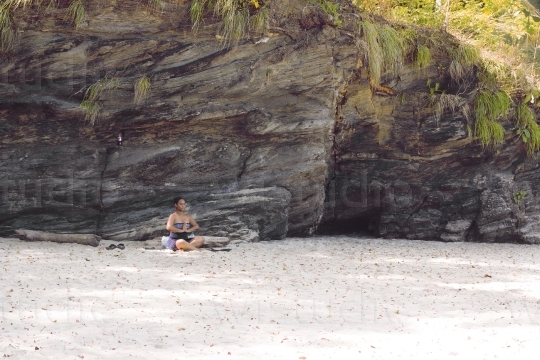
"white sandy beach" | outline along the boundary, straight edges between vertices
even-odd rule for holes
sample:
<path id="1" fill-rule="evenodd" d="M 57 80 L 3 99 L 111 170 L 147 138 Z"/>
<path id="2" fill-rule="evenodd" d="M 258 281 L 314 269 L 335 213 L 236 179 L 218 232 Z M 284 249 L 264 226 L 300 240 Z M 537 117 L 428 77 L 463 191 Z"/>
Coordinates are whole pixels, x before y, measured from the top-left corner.
<path id="1" fill-rule="evenodd" d="M 142 242 L 126 243 L 126 250 L 104 250 L 109 241 L 103 241 L 99 248 L 70 244 L 32 243 L 0 238 L 1 319 L 0 356 L 23 359 L 252 359 L 419 359 L 512 359 L 537 359 L 540 353 L 540 247 L 509 244 L 448 243 L 344 237 L 340 236 L 253 243 L 233 244 L 230 252 L 201 251 L 172 254 L 167 250 L 145 250 Z"/>

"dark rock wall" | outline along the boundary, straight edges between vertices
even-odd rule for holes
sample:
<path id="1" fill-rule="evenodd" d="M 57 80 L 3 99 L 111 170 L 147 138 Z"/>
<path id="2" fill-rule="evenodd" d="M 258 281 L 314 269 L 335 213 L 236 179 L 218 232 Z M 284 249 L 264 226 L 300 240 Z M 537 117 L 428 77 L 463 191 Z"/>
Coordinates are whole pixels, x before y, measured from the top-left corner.
<path id="1" fill-rule="evenodd" d="M 426 99 L 426 79 L 438 77 L 437 66 L 422 71 L 406 65 L 399 79 L 386 79 L 397 95 L 386 96 L 372 90 L 361 66 L 365 55 L 348 29 L 336 29 L 329 18 L 317 8 L 298 1 L 271 1 L 271 33 L 226 47 L 214 39 L 219 23 L 209 18 L 195 35 L 191 30 L 186 4 L 168 5 L 162 14 L 152 13 L 138 1 L 108 1 L 92 3 L 88 24 L 75 31 L 65 22 L 65 4 L 50 15 L 29 12 L 18 17 L 22 31 L 19 45 L 10 57 L 1 61 L 0 106 L 0 235 L 11 235 L 15 228 L 98 234 L 109 239 L 144 239 L 163 234 L 166 218 L 173 210 L 172 197 L 183 195 L 205 234 L 255 241 L 324 232 L 370 231 L 379 236 L 452 241 L 514 241 L 537 242 L 540 225 L 539 179 L 538 161 L 525 157 L 523 145 L 509 136 L 507 144 L 496 152 L 483 150 L 467 133 L 471 123 L 458 111 L 445 110 L 438 119 Z M 86 86 L 107 75 L 121 79 L 117 91 L 101 95 L 101 121 L 90 127 L 79 107 Z M 143 105 L 133 105 L 133 83 L 145 73 L 152 81 L 151 95 Z M 519 189 L 528 193 L 518 206 L 512 196 Z M 123 146 L 116 146 L 116 132 L 121 129 L 126 133 Z"/>
<path id="2" fill-rule="evenodd" d="M 373 93 L 368 86 L 368 79 L 360 76 L 343 90 L 335 132 L 333 177 L 327 187 L 326 210 L 320 228 L 321 233 L 341 232 L 344 228 L 350 231 L 369 231 L 380 237 L 452 241 L 521 242 L 536 243 L 539 239 L 538 187 L 540 176 L 538 157 L 527 158 L 523 144 L 515 135 L 511 120 L 504 122 L 507 133 L 506 144 L 495 150 L 483 148 L 468 134 L 473 125 L 458 106 L 454 111 L 447 109 L 437 116 L 437 103 L 431 101 L 425 84 L 427 78 L 438 79 L 437 66 L 423 71 L 415 70 L 410 66 L 403 70 L 400 81 L 393 81 L 396 96 Z M 526 191 L 526 197 L 517 203 L 513 196 L 519 191 Z M 471 93 L 462 95 L 460 101 L 464 104 L 471 101 Z M 442 63 L 449 60 L 437 59 Z"/>
<path id="3" fill-rule="evenodd" d="M 96 233 L 109 239 L 143 239 L 163 233 L 167 216 L 173 211 L 172 198 L 179 195 L 186 197 L 189 207 L 202 227 L 201 234 L 224 235 L 249 240 L 282 238 L 286 235 L 310 235 L 316 228 L 322 215 L 331 151 L 337 94 L 347 75 L 356 68 L 357 50 L 351 38 L 322 23 L 307 22 L 311 29 L 302 26 L 297 14 L 288 19 L 285 13 L 301 14 L 302 4 L 274 3 L 272 11 L 278 11 L 284 24 L 274 21 L 276 32 L 240 42 L 237 46 L 224 46 L 215 39 L 218 24 L 210 19 L 194 34 L 187 14 L 188 4 L 168 7 L 163 14 L 154 14 L 138 1 L 112 2 L 107 6 L 93 4 L 87 25 L 75 31 L 65 24 L 62 6 L 52 14 L 43 16 L 31 13 L 19 18 L 22 28 L 20 43 L 10 58 L 2 61 L 3 79 L 0 89 L 0 179 L 2 194 L 0 213 L 1 234 L 8 235 L 15 228 Z M 101 119 L 94 127 L 86 123 L 79 108 L 86 85 L 93 83 L 106 75 L 120 78 L 119 89 L 101 96 Z M 149 99 L 142 105 L 133 105 L 133 83 L 144 74 L 151 78 L 152 88 Z M 123 146 L 116 146 L 116 134 L 121 128 L 125 134 Z M 315 8 L 304 12 L 307 20 L 320 15 Z"/>

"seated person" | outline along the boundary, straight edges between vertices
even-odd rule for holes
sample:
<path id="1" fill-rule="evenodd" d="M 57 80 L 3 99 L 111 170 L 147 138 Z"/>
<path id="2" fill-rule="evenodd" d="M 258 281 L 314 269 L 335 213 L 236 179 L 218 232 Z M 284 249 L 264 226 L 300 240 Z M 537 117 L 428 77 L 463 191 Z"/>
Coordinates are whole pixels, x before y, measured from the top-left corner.
<path id="1" fill-rule="evenodd" d="M 195 220 L 188 214 L 184 212 L 186 205 L 186 201 L 181 197 L 174 198 L 174 203 L 176 210 L 174 213 L 169 216 L 166 226 L 166 228 L 170 233 L 166 247 L 169 249 L 174 251 L 179 250 L 195 250 L 204 244 L 204 237 L 200 236 L 196 236 L 192 233 L 200 228 L 199 227 Z"/>

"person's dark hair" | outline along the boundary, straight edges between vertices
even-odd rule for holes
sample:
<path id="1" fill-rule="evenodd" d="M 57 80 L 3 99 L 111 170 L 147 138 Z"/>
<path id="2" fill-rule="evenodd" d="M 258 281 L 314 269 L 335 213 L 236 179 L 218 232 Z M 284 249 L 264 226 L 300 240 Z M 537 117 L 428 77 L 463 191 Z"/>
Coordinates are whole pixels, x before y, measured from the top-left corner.
<path id="1" fill-rule="evenodd" d="M 184 200 L 184 201 L 186 200 L 182 197 L 175 197 L 174 200 L 174 205 L 176 205 L 180 200 Z"/>

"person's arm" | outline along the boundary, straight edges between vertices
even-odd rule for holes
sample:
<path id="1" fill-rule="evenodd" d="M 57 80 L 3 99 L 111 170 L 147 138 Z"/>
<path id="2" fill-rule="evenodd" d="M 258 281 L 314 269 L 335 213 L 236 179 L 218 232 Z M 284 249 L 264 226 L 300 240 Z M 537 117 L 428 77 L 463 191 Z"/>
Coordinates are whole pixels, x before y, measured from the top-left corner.
<path id="1" fill-rule="evenodd" d="M 192 232 L 193 232 L 200 229 L 200 228 L 196 221 L 190 216 L 189 221 L 189 222 L 191 226 L 189 230 L 187 231 Z"/>
<path id="2" fill-rule="evenodd" d="M 182 233 L 186 231 L 182 229 L 178 229 L 174 227 L 174 214 L 171 214 L 168 219 L 166 226 L 166 230 L 176 233 Z"/>

